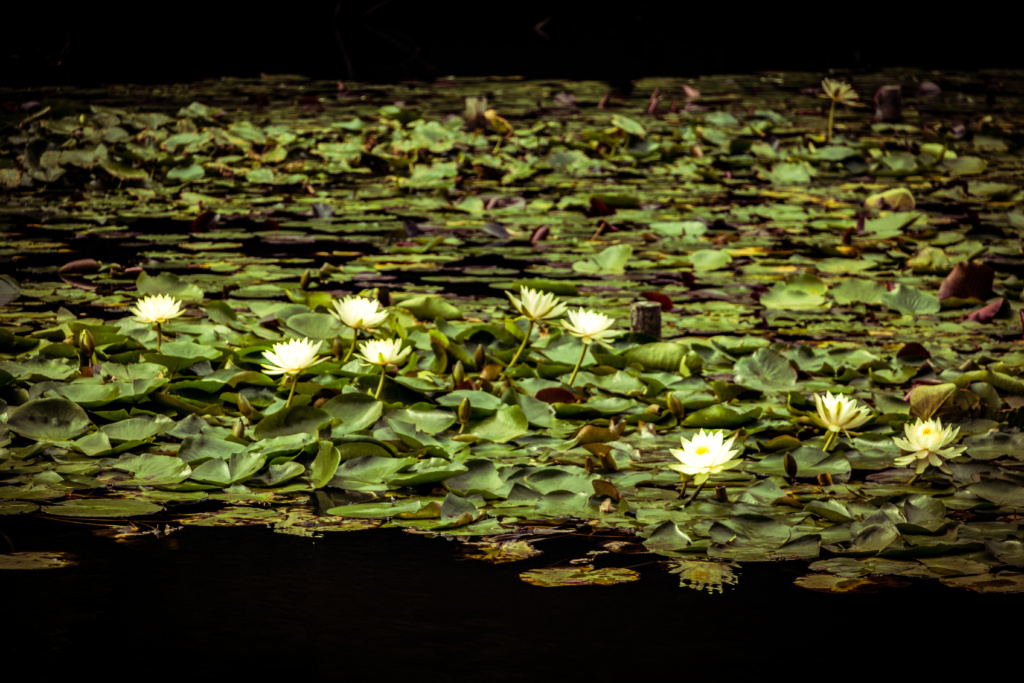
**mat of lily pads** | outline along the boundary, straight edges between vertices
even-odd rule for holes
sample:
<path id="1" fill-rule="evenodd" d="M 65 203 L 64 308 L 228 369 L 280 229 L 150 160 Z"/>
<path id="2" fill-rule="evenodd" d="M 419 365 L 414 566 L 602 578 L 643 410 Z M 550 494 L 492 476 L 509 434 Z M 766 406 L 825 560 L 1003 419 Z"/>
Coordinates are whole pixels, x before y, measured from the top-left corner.
<path id="1" fill-rule="evenodd" d="M 458 539 L 469 558 L 510 563 L 540 554 L 544 537 L 568 533 L 593 536 L 594 551 L 574 564 L 524 572 L 522 579 L 542 587 L 616 583 L 671 570 L 686 587 L 715 590 L 737 582 L 743 562 L 806 561 L 801 587 L 850 592 L 915 578 L 982 592 L 1024 591 L 1024 351 L 1021 335 L 1024 74 L 895 71 L 831 75 L 860 94 L 836 104 L 832 130 L 819 74 L 780 73 L 639 81 L 630 95 L 595 82 L 444 79 L 435 83 L 367 86 L 281 76 L 169 86 L 0 90 L 0 515 L 43 515 L 107 525 L 122 537 L 194 525 L 260 525 L 305 537 L 388 526 Z M 615 339 L 585 347 L 556 319 L 530 325 L 505 298 L 525 285 L 614 318 Z M 390 316 L 376 334 L 412 351 L 396 366 L 345 357 L 357 332 L 332 315 L 334 301 L 358 293 L 381 302 Z M 685 490 L 671 450 L 701 430 L 726 430 L 743 462 Z M 905 425 L 922 417 L 956 428 L 960 455 L 914 479 L 914 468 L 894 466 Z M 323 360 L 299 375 L 294 387 L 267 373 L 264 353 L 290 338 L 313 340 Z M 870 420 L 827 444 L 813 398 L 830 391 L 870 408 Z M 186 312 L 155 328 L 128 310 L 154 294 L 174 297 Z M 630 332 L 630 306 L 643 300 L 661 305 L 661 339 Z M 902 86 L 902 119 L 876 119 L 872 96 L 881 85 Z M 0 568 L 57 567 L 68 563 L 54 553 L 1 555 Z"/>

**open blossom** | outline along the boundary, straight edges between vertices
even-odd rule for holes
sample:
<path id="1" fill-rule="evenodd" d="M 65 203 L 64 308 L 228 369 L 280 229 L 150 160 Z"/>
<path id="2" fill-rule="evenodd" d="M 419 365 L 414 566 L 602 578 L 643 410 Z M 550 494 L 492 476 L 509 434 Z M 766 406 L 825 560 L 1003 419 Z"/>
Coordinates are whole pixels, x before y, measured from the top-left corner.
<path id="1" fill-rule="evenodd" d="M 909 453 L 896 458 L 894 463 L 901 467 L 911 465 L 916 461 L 916 474 L 922 473 L 929 464 L 947 472 L 949 471 L 943 461 L 957 456 L 967 449 L 963 447 L 955 447 L 949 446 L 958 439 L 959 427 L 942 426 L 941 419 L 925 420 L 919 418 L 912 424 L 908 423 L 904 426 L 906 438 L 892 437 L 895 444 L 903 451 L 909 451 Z"/>
<path id="2" fill-rule="evenodd" d="M 406 359 L 411 353 L 411 348 L 402 349 L 402 339 L 372 340 L 361 343 L 358 354 L 364 361 L 370 364 L 385 366 L 391 364 L 397 365 Z"/>
<path id="3" fill-rule="evenodd" d="M 614 319 L 595 311 L 580 308 L 575 311 L 568 311 L 568 321 L 563 319 L 562 323 L 569 333 L 580 338 L 583 343 L 587 344 L 613 337 L 614 333 L 608 330 L 614 323 Z"/>
<path id="4" fill-rule="evenodd" d="M 360 330 L 372 331 L 384 324 L 388 318 L 388 310 L 382 309 L 378 301 L 356 296 L 348 296 L 340 301 L 333 301 L 332 304 L 335 310 L 333 314 L 340 322 L 353 329 Z"/>
<path id="5" fill-rule="evenodd" d="M 858 405 L 857 400 L 841 394 L 834 395 L 829 391 L 823 397 L 815 392 L 814 397 L 817 410 L 816 422 L 831 432 L 847 431 L 860 426 L 867 422 L 871 416 L 871 409 L 864 405 Z"/>
<path id="6" fill-rule="evenodd" d="M 684 475 L 693 476 L 699 485 L 711 475 L 736 466 L 742 462 L 742 458 L 733 457 L 740 454 L 740 450 L 731 448 L 736 436 L 731 437 L 726 442 L 724 429 L 705 432 L 702 428 L 691 440 L 681 438 L 682 449 L 670 449 L 670 453 L 680 461 L 679 465 L 672 464 L 668 466 Z"/>
<path id="7" fill-rule="evenodd" d="M 858 100 L 858 95 L 850 84 L 834 79 L 824 78 L 821 84 L 824 94 L 819 96 L 839 104 L 850 105 L 855 104 Z"/>
<path id="8" fill-rule="evenodd" d="M 264 372 L 269 375 L 280 375 L 285 374 L 295 376 L 299 375 L 305 370 L 321 362 L 327 358 L 317 358 L 320 345 L 319 342 L 303 338 L 278 343 L 273 345 L 272 349 L 264 352 L 264 357 L 268 362 L 264 364 Z"/>
<path id="9" fill-rule="evenodd" d="M 181 316 L 184 312 L 181 301 L 174 297 L 167 295 L 154 295 L 144 297 L 137 302 L 136 306 L 129 310 L 142 322 L 152 324 L 162 324 L 171 319 Z"/>
<path id="10" fill-rule="evenodd" d="M 506 294 L 517 311 L 532 322 L 538 322 L 542 320 L 555 318 L 565 314 L 566 310 L 565 304 L 559 301 L 552 293 L 535 290 L 522 286 L 520 292 L 521 299 L 517 299 L 514 295 L 506 290 Z"/>

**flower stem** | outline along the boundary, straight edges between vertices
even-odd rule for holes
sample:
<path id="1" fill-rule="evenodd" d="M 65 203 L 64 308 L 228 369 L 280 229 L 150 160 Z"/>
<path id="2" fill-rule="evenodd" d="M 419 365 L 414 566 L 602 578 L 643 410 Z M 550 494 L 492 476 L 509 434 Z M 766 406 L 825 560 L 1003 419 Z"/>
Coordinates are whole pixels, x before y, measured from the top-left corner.
<path id="1" fill-rule="evenodd" d="M 831 144 L 833 137 L 833 133 L 834 115 L 836 103 L 833 99 L 830 106 L 828 121 L 827 136 L 827 143 Z"/>
<path id="2" fill-rule="evenodd" d="M 525 336 L 522 343 L 509 363 L 506 367 L 503 374 L 507 374 L 514 366 L 529 343 L 530 336 L 533 328 L 534 322 L 530 320 Z"/>
<path id="3" fill-rule="evenodd" d="M 161 341 L 162 337 L 161 328 L 161 323 L 158 322 L 154 325 L 156 326 L 157 342 L 157 346 L 156 350 L 159 354 L 161 350 Z"/>
<path id="4" fill-rule="evenodd" d="M 913 485 L 920 477 L 922 473 L 915 473 L 912 478 L 908 481 L 908 486 Z"/>
<path id="5" fill-rule="evenodd" d="M 823 447 L 823 451 L 828 452 L 834 444 L 838 437 L 838 433 L 830 430 L 827 435 L 825 443 Z"/>
<path id="6" fill-rule="evenodd" d="M 286 377 L 291 377 L 291 388 L 287 399 L 285 408 L 290 407 L 294 394 L 297 383 L 297 376 L 286 375 Z"/>
<path id="7" fill-rule="evenodd" d="M 352 342 L 349 348 L 347 353 L 341 363 L 343 365 L 348 362 L 353 354 L 355 348 L 358 335 L 357 331 L 353 329 L 353 337 Z"/>
<path id="8" fill-rule="evenodd" d="M 568 382 L 568 386 L 571 387 L 579 371 L 587 351 L 587 346 L 584 342 L 580 356 L 574 368 L 570 378 Z"/>
<path id="9" fill-rule="evenodd" d="M 374 398 L 379 400 L 384 385 L 384 381 L 386 373 L 386 365 L 383 365 L 380 379 Z"/>
<path id="10" fill-rule="evenodd" d="M 683 506 L 687 506 L 693 502 L 697 497 L 700 493 L 708 481 L 706 480 L 702 482 Z"/>

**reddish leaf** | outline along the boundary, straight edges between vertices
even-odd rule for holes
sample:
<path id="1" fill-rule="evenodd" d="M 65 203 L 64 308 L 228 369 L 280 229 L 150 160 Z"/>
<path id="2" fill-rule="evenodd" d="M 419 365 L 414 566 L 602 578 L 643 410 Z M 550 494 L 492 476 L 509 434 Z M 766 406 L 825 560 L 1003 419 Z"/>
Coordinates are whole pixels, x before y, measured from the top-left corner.
<path id="1" fill-rule="evenodd" d="M 693 87 L 685 84 L 681 86 L 686 98 L 691 99 L 695 99 L 701 97 L 700 91 Z"/>
<path id="2" fill-rule="evenodd" d="M 927 351 L 924 346 L 916 342 L 912 342 L 904 345 L 896 354 L 896 358 L 910 357 L 931 358 L 930 352 Z"/>
<path id="3" fill-rule="evenodd" d="M 532 234 L 530 238 L 530 244 L 535 245 L 541 241 L 545 240 L 550 231 L 550 227 L 547 225 L 541 225 Z"/>
<path id="4" fill-rule="evenodd" d="M 559 403 L 574 403 L 578 401 L 578 397 L 568 390 L 558 387 L 544 388 L 536 393 L 535 398 L 550 404 Z"/>
<path id="5" fill-rule="evenodd" d="M 1005 303 L 1003 298 L 999 298 L 994 301 L 973 312 L 967 316 L 967 320 L 983 323 L 988 323 L 999 314 Z"/>
<path id="6" fill-rule="evenodd" d="M 992 268 L 983 263 L 963 262 L 956 264 L 953 270 L 943 281 L 939 289 L 938 296 L 941 301 L 952 297 L 964 299 L 975 298 L 983 301 L 992 297 L 994 293 L 992 288 L 995 272 Z"/>
<path id="7" fill-rule="evenodd" d="M 641 296 L 646 300 L 656 302 L 660 304 L 663 311 L 667 312 L 672 310 L 674 306 L 673 302 L 670 297 L 662 293 L 653 291 L 641 292 Z"/>
<path id="8" fill-rule="evenodd" d="M 595 198 L 591 198 L 589 208 L 584 212 L 586 216 L 590 217 L 607 216 L 613 215 L 617 212 L 600 200 Z"/>
<path id="9" fill-rule="evenodd" d="M 204 232 L 216 228 L 220 219 L 220 215 L 213 211 L 203 211 L 192 223 L 189 229 L 193 232 Z"/>
<path id="10" fill-rule="evenodd" d="M 94 273 L 98 271 L 100 267 L 96 260 L 88 258 L 71 261 L 60 267 L 59 274 L 80 273 Z"/>

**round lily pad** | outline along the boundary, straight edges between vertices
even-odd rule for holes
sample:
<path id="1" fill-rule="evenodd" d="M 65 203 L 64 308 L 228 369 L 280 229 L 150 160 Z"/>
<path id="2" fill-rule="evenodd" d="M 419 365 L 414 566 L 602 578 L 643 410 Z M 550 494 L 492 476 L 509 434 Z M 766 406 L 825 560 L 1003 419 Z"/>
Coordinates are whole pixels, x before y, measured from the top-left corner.
<path id="1" fill-rule="evenodd" d="M 30 401 L 14 410 L 7 422 L 8 428 L 20 435 L 40 441 L 61 441 L 75 438 L 88 428 L 90 420 L 84 409 L 68 399 L 60 398 L 46 398 Z"/>
<path id="2" fill-rule="evenodd" d="M 139 500 L 125 499 L 74 499 L 51 506 L 46 506 L 41 510 L 45 513 L 60 516 L 95 518 L 114 518 L 146 515 L 161 511 L 163 507 L 154 503 Z"/>

